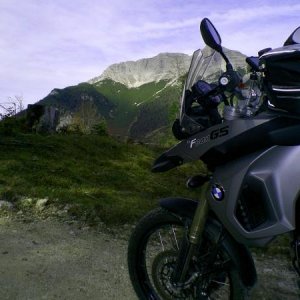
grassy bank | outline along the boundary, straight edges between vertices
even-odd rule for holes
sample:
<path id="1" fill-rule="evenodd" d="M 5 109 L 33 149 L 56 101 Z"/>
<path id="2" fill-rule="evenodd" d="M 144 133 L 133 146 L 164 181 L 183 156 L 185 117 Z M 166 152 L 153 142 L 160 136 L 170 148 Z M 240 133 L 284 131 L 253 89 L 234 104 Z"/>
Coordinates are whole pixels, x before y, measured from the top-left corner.
<path id="1" fill-rule="evenodd" d="M 124 144 L 107 137 L 92 135 L 83 136 L 77 135 L 71 136 L 56 135 L 50 136 L 25 135 L 17 137 L 0 139 L 0 200 L 17 201 L 23 197 L 42 198 L 48 197 L 50 203 L 69 204 L 74 207 L 74 214 L 88 213 L 98 217 L 106 223 L 124 223 L 134 221 L 148 210 L 156 206 L 159 198 L 170 196 L 182 196 L 196 198 L 196 194 L 187 190 L 184 185 L 188 176 L 199 173 L 199 166 L 185 166 L 168 172 L 164 174 L 152 174 L 150 170 L 153 160 L 161 153 L 161 149 L 151 149 L 141 145 Z"/>

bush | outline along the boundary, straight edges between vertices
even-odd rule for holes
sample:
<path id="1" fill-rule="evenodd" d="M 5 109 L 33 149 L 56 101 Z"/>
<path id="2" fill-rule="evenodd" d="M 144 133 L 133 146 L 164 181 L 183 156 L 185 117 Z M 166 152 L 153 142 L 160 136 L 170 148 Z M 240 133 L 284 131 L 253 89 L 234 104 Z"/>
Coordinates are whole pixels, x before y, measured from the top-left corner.
<path id="1" fill-rule="evenodd" d="M 103 136 L 108 136 L 107 126 L 105 122 L 106 121 L 102 121 L 93 126 L 92 131 L 93 134 L 95 134 Z"/>
<path id="2" fill-rule="evenodd" d="M 7 117 L 3 119 L 0 123 L 0 135 L 9 136 L 14 136 L 21 133 L 28 133 L 29 131 L 28 127 L 26 123 L 26 119 L 25 117 L 19 118 L 12 116 L 14 117 Z"/>

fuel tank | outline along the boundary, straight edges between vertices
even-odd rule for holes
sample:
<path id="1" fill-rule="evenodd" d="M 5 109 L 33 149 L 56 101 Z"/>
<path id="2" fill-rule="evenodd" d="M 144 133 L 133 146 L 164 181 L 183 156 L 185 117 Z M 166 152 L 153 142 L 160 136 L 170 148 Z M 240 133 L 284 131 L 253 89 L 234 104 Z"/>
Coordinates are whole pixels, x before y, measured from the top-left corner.
<path id="1" fill-rule="evenodd" d="M 210 167 L 214 167 L 236 158 L 258 150 L 272 146 L 272 142 L 268 134 L 272 131 L 289 125 L 290 120 L 275 113 L 270 113 L 266 112 L 258 115 L 254 118 L 237 119 L 213 126 L 192 136 L 176 145 L 161 155 L 154 163 L 152 170 L 154 172 L 164 172 L 182 164 L 201 159 Z"/>

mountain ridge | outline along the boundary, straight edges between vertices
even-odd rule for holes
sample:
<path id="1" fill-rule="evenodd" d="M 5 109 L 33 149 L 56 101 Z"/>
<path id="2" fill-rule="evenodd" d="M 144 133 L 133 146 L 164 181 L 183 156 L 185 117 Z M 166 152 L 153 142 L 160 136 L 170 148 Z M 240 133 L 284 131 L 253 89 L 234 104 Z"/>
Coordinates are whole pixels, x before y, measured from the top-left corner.
<path id="1" fill-rule="evenodd" d="M 89 80 L 88 83 L 97 84 L 105 79 L 109 79 L 123 84 L 129 88 L 136 88 L 141 86 L 150 82 L 157 82 L 163 80 L 173 80 L 185 74 L 190 64 L 191 56 L 183 53 L 171 53 L 167 52 L 165 53 L 160 53 L 153 57 L 140 59 L 136 61 L 129 61 L 113 64 L 106 68 L 101 75 Z"/>

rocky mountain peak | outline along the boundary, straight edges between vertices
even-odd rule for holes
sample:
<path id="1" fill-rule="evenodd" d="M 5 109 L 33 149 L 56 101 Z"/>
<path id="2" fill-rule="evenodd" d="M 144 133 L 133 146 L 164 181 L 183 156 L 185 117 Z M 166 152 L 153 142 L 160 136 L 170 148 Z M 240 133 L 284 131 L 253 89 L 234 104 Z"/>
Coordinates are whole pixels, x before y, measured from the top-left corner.
<path id="1" fill-rule="evenodd" d="M 187 72 L 191 58 L 189 55 L 180 53 L 161 53 L 151 58 L 147 58 L 134 61 L 130 61 L 114 64 L 110 66 L 98 77 L 91 79 L 89 83 L 93 84 L 106 79 L 110 79 L 123 84 L 130 88 L 138 87 L 149 82 L 157 82 L 163 80 L 173 80 L 183 75 Z"/>

